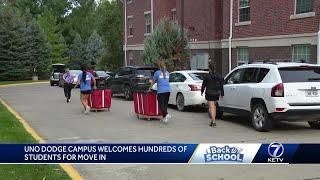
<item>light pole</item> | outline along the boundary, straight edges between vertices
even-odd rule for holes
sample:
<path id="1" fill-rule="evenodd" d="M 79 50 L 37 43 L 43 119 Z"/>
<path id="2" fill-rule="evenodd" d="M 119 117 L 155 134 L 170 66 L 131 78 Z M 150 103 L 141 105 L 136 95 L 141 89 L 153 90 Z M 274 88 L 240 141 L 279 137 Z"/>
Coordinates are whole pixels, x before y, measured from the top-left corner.
<path id="1" fill-rule="evenodd" d="M 181 48 L 180 61 L 179 65 L 181 69 L 181 64 L 184 63 L 184 42 L 185 44 L 184 39 L 184 0 L 181 0 Z"/>

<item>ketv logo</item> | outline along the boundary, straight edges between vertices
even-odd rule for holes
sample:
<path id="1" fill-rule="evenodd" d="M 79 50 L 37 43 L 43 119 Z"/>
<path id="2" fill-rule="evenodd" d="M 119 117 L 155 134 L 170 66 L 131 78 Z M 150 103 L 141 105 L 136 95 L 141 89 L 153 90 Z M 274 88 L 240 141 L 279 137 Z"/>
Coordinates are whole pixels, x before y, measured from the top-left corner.
<path id="1" fill-rule="evenodd" d="M 284 159 L 285 158 L 281 158 L 282 154 L 283 156 L 284 151 L 284 147 L 281 143 L 277 143 L 275 142 L 270 144 L 269 143 L 268 149 L 268 153 L 271 157 L 272 158 L 268 158 L 268 162 L 273 163 L 282 163 Z"/>
<path id="2" fill-rule="evenodd" d="M 236 147 L 232 147 L 227 145 L 223 147 L 220 147 L 212 146 L 207 149 L 207 153 L 205 155 L 204 153 L 205 162 L 243 162 L 244 154 L 241 153 L 242 149 Z"/>

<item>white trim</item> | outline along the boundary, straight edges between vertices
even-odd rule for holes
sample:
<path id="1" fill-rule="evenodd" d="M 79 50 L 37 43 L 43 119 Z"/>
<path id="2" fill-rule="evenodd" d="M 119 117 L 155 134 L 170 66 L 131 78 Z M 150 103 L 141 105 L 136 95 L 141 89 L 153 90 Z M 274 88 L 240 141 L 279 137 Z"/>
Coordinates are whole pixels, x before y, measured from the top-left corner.
<path id="1" fill-rule="evenodd" d="M 151 35 L 151 33 L 145 33 L 144 35 L 145 37 Z"/>
<path id="2" fill-rule="evenodd" d="M 133 35 L 128 35 L 127 38 L 130 39 L 128 38 L 133 38 Z"/>
<path id="3" fill-rule="evenodd" d="M 136 44 L 134 45 L 127 45 L 127 49 L 128 51 L 131 50 L 136 51 L 140 50 L 140 51 L 144 50 L 144 45 L 142 44 Z"/>
<path id="4" fill-rule="evenodd" d="M 151 11 L 148 11 L 144 12 L 144 15 L 149 14 L 151 14 Z"/>
<path id="5" fill-rule="evenodd" d="M 251 21 L 242 21 L 244 22 L 239 22 L 235 23 L 235 26 L 242 26 L 251 25 Z"/>
<path id="6" fill-rule="evenodd" d="M 172 9 L 171 8 L 171 12 L 176 11 L 176 8 Z"/>
<path id="7" fill-rule="evenodd" d="M 126 19 L 131 19 L 135 16 L 131 15 L 126 17 L 128 18 Z"/>
<path id="8" fill-rule="evenodd" d="M 275 47 L 286 46 L 290 46 L 293 44 L 307 44 L 316 45 L 317 34 L 315 33 L 308 33 L 304 34 L 285 35 L 273 36 L 256 37 L 244 38 L 239 38 L 233 39 L 233 41 L 232 48 L 236 48 L 238 46 L 259 47 Z M 222 42 L 222 48 L 228 48 L 228 39 L 224 39 L 220 42 Z"/>
<path id="9" fill-rule="evenodd" d="M 315 12 L 307 12 L 309 13 L 304 13 L 298 14 L 290 15 L 290 20 L 299 19 L 306 18 L 315 17 Z"/>
<path id="10" fill-rule="evenodd" d="M 189 42 L 189 45 L 190 49 L 209 49 L 209 45 L 210 43 L 210 48 L 213 49 L 221 49 L 221 41 L 197 41 L 195 42 Z"/>
<path id="11" fill-rule="evenodd" d="M 244 38 L 240 38 L 232 39 L 233 43 L 231 48 L 241 47 L 239 46 L 246 47 L 274 47 L 287 46 L 291 46 L 295 44 L 306 44 L 317 45 L 317 33 L 306 33 L 304 34 L 283 35 L 273 36 L 254 37 Z M 228 39 L 224 39 L 220 41 L 204 41 L 190 42 L 189 41 L 189 45 L 191 50 L 204 49 L 208 49 L 209 45 L 209 42 L 210 42 L 210 46 L 214 49 L 228 48 Z M 134 44 L 132 45 L 127 45 L 127 50 L 136 50 L 143 51 L 144 49 L 144 44 Z"/>

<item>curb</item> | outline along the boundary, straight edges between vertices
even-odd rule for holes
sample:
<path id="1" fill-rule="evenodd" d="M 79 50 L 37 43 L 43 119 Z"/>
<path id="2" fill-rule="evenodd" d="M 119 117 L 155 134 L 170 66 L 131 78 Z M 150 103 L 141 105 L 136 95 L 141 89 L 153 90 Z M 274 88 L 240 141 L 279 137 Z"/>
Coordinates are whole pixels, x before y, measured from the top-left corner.
<path id="1" fill-rule="evenodd" d="M 40 84 L 44 84 L 50 82 L 48 81 L 42 81 L 40 82 L 36 82 L 22 83 L 17 83 L 2 85 L 0 85 L 0 89 L 2 87 L 9 87 L 14 86 L 25 85 Z"/>
<path id="2" fill-rule="evenodd" d="M 42 144 L 46 143 L 44 139 L 30 126 L 24 118 L 9 105 L 3 100 L 0 97 L 0 101 L 9 111 L 11 113 L 16 117 L 23 126 L 28 133 L 30 133 L 33 138 L 37 141 Z M 83 180 L 83 179 L 79 173 L 72 165 L 68 164 L 59 164 L 64 171 L 68 174 L 71 179 L 79 180 Z"/>

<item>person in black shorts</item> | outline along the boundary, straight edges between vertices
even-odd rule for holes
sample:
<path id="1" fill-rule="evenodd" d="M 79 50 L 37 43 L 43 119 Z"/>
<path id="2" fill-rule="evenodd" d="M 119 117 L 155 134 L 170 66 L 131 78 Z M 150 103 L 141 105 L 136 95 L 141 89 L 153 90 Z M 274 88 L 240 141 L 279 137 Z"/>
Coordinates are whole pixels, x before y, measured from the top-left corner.
<path id="1" fill-rule="evenodd" d="M 202 96 L 205 90 L 205 97 L 208 102 L 209 109 L 211 114 L 211 121 L 210 126 L 212 127 L 216 127 L 216 104 L 218 100 L 224 96 L 223 86 L 224 82 L 223 78 L 217 74 L 214 73 L 214 64 L 211 62 L 209 65 L 209 72 L 204 78 L 201 90 L 201 94 Z"/>

